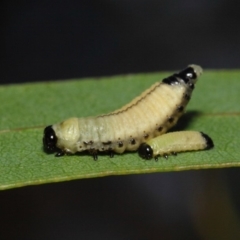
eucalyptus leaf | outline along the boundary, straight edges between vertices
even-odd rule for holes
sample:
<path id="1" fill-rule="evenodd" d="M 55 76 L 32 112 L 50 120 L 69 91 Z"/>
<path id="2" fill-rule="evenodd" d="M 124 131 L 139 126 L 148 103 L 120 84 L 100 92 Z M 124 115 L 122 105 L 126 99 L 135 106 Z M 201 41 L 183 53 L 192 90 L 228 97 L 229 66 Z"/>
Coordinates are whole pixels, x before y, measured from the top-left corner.
<path id="1" fill-rule="evenodd" d="M 0 189 L 5 189 L 23 186 L 85 178 L 98 177 L 113 175 L 175 171 L 194 169 L 233 167 L 240 166 L 240 154 L 239 150 L 240 128 L 239 104 L 240 100 L 240 70 L 227 71 L 205 71 L 197 83 L 190 102 L 187 108 L 187 112 L 179 121 L 178 125 L 172 130 L 198 130 L 207 133 L 214 141 L 215 146 L 213 150 L 182 153 L 177 156 L 169 156 L 168 160 L 161 158 L 158 162 L 142 160 L 136 152 L 121 154 L 111 158 L 107 155 L 100 155 L 98 161 L 94 161 L 87 153 L 71 156 L 66 156 L 58 158 L 43 152 L 42 146 L 43 127 L 74 116 L 80 117 L 97 115 L 110 112 L 122 106 L 156 82 L 169 75 L 169 73 L 140 74 L 90 79 L 75 79 L 55 82 L 31 83 L 0 86 L 0 93 Z"/>

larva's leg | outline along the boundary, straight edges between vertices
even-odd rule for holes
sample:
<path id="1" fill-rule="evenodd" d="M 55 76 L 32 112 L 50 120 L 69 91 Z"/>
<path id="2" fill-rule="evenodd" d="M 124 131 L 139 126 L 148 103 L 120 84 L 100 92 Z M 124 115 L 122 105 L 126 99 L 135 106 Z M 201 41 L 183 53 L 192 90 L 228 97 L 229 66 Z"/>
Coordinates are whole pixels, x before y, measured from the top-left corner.
<path id="1" fill-rule="evenodd" d="M 109 154 L 110 158 L 113 158 L 114 156 L 114 152 L 111 150 L 109 150 Z"/>
<path id="2" fill-rule="evenodd" d="M 90 149 L 92 150 L 89 150 L 89 154 L 93 157 L 94 161 L 97 161 L 98 159 L 98 151 L 94 149 Z"/>
<path id="3" fill-rule="evenodd" d="M 65 155 L 65 152 L 59 149 L 59 150 L 55 155 L 55 157 L 60 157 Z"/>
<path id="4" fill-rule="evenodd" d="M 155 161 L 158 161 L 158 159 L 160 156 L 161 155 L 157 155 L 155 156 L 154 157 Z M 168 156 L 170 155 L 164 154 L 163 153 L 163 157 L 167 160 L 168 160 Z M 178 154 L 175 152 L 174 152 L 171 154 L 175 156 Z"/>

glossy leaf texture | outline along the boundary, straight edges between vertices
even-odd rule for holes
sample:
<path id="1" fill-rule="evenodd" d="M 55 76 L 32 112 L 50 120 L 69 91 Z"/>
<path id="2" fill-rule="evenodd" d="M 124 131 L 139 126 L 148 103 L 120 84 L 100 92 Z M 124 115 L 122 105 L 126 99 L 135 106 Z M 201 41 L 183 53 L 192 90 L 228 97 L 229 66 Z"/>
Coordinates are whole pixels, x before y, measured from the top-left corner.
<path id="1" fill-rule="evenodd" d="M 181 153 L 176 156 L 169 156 L 168 160 L 161 158 L 157 161 L 150 161 L 142 160 L 136 152 L 121 154 L 111 158 L 107 155 L 100 155 L 98 161 L 94 161 L 87 153 L 83 154 L 58 158 L 43 152 L 42 146 L 43 127 L 74 116 L 80 117 L 97 115 L 110 112 L 122 106 L 131 100 L 154 83 L 169 75 L 169 73 L 138 74 L 89 79 L 74 79 L 62 81 L 0 86 L 0 189 L 5 189 L 23 186 L 85 178 L 108 176 L 109 175 L 134 174 L 197 169 L 232 167 L 240 166 L 240 154 L 239 150 L 240 134 L 240 70 L 222 70 L 220 71 L 205 71 L 197 83 L 186 112 L 177 125 L 173 130 L 198 130 L 207 133 L 214 141 L 215 146 L 213 150 L 205 151 Z"/>

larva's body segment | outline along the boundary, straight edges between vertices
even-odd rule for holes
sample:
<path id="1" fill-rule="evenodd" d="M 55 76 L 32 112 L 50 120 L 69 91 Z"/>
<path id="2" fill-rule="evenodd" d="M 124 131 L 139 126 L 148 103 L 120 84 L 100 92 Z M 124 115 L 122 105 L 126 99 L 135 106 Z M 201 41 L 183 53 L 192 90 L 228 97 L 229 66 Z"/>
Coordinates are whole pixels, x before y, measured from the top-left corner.
<path id="1" fill-rule="evenodd" d="M 191 94 L 198 76 L 202 73 L 202 68 L 196 65 L 191 65 L 184 70 L 165 79 L 161 82 L 155 84 L 139 96 L 123 107 L 111 113 L 95 117 L 81 118 L 70 118 L 60 123 L 49 126 L 45 129 L 43 140 L 45 151 L 50 152 L 57 151 L 57 156 L 61 156 L 65 153 L 69 153 L 73 154 L 77 152 L 87 151 L 96 157 L 97 152 L 102 152 L 113 151 L 119 153 L 126 151 L 135 151 L 139 148 L 140 144 L 150 139 L 163 134 L 169 129 L 176 124 L 179 118 L 183 113 L 185 107 L 190 100 Z"/>
<path id="2" fill-rule="evenodd" d="M 200 150 L 206 150 L 212 148 L 214 145 L 212 139 L 207 135 L 201 132 L 195 131 L 181 131 L 177 132 L 173 132 L 167 133 L 161 136 L 151 139 L 144 143 L 142 143 L 138 150 L 139 155 L 143 158 L 148 160 L 154 157 L 161 156 L 167 156 L 170 154 L 175 154 L 179 152 L 193 151 Z"/>

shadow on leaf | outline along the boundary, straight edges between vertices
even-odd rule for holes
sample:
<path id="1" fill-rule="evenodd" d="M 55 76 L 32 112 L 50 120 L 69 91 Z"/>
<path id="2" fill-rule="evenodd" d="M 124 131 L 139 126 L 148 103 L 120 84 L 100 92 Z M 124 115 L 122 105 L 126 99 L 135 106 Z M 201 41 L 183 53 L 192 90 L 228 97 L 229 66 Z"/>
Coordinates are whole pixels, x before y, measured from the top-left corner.
<path id="1" fill-rule="evenodd" d="M 193 122 L 195 118 L 199 117 L 201 114 L 201 112 L 197 111 L 190 111 L 188 112 L 187 112 L 180 118 L 178 122 L 170 131 L 170 132 L 177 131 L 181 131 L 185 129 L 189 126 L 191 122 Z"/>

